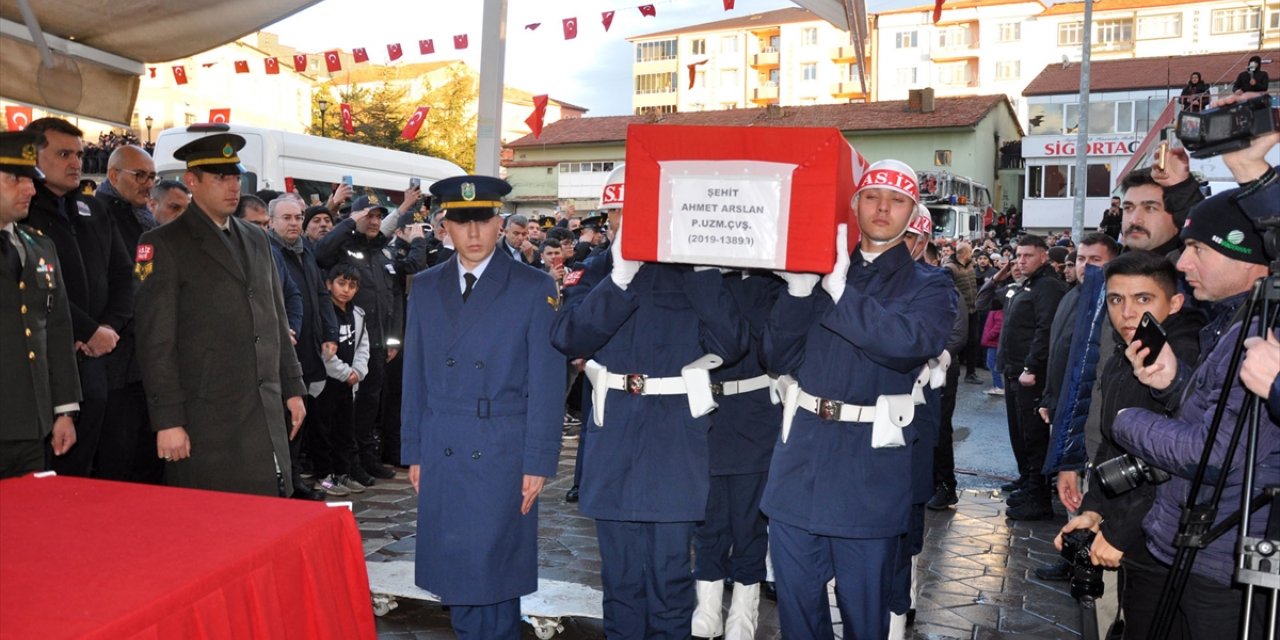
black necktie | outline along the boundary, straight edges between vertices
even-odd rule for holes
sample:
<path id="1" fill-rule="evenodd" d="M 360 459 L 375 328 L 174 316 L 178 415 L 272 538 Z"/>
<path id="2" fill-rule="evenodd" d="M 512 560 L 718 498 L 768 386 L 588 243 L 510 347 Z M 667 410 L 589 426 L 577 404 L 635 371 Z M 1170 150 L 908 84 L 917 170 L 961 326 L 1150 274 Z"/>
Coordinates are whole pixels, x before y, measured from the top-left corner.
<path id="1" fill-rule="evenodd" d="M 13 243 L 13 234 L 8 230 L 0 231 L 0 258 L 8 271 L 14 275 L 14 281 L 20 281 L 22 274 L 22 262 L 17 248 Z"/>
<path id="2" fill-rule="evenodd" d="M 465 304 L 472 292 L 474 286 L 478 278 L 472 273 L 464 273 L 465 287 L 462 293 L 462 297 Z"/>

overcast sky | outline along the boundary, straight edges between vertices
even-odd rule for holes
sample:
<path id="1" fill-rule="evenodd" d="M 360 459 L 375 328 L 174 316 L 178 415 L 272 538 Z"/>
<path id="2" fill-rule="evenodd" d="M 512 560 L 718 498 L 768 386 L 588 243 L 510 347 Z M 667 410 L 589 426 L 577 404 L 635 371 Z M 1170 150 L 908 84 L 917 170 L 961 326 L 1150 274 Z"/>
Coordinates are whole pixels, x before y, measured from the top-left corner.
<path id="1" fill-rule="evenodd" d="M 654 0 L 657 17 L 642 17 L 636 7 L 650 0 L 509 0 L 508 9 L 505 84 L 589 108 L 589 116 L 631 114 L 633 48 L 627 37 L 795 6 L 787 0 L 736 0 L 733 11 L 725 11 L 721 0 Z M 327 0 L 264 29 L 279 34 L 282 44 L 309 52 L 366 47 L 373 62 L 387 62 L 386 44 L 400 42 L 404 49 L 403 63 L 461 58 L 478 71 L 480 67 L 479 37 L 483 3 L 479 0 Z M 926 4 L 928 0 L 868 0 L 868 11 Z M 573 41 L 563 39 L 562 19 L 578 17 L 578 35 Z M 436 54 L 419 56 L 417 41 L 428 38 L 435 40 Z M 469 34 L 469 49 L 455 52 L 452 43 L 453 35 Z M 601 23 L 601 11 L 616 11 L 610 30 L 606 34 Z M 535 31 L 524 28 L 530 23 L 542 23 Z"/>

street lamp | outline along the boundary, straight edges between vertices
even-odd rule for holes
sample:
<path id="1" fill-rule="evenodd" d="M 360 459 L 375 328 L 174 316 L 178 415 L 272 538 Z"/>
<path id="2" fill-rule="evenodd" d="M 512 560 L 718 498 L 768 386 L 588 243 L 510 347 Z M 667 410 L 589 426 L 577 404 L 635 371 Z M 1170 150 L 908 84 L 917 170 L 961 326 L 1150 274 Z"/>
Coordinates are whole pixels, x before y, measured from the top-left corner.
<path id="1" fill-rule="evenodd" d="M 322 97 L 318 102 L 318 106 L 321 118 L 321 137 L 326 137 L 325 132 L 325 128 L 326 124 L 325 119 L 325 115 L 329 105 L 328 101 Z"/>
<path id="2" fill-rule="evenodd" d="M 151 134 L 154 121 L 151 116 L 147 116 L 144 121 L 147 131 L 147 141 L 148 145 L 151 144 Z"/>

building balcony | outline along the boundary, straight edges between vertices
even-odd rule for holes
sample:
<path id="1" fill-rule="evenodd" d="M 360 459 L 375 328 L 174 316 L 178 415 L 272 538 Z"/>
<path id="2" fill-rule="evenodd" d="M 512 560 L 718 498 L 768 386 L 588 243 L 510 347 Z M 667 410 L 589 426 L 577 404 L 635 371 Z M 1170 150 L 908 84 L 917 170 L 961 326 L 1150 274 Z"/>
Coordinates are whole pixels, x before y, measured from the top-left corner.
<path id="1" fill-rule="evenodd" d="M 861 84 L 857 79 L 853 79 L 835 83 L 830 86 L 830 92 L 832 96 L 840 98 L 848 98 L 862 96 L 863 92 Z"/>
<path id="2" fill-rule="evenodd" d="M 777 84 L 765 84 L 760 87 L 753 90 L 752 97 L 752 102 L 762 103 L 777 102 L 779 95 L 779 90 Z"/>
<path id="3" fill-rule="evenodd" d="M 1091 48 L 1092 52 L 1097 53 L 1130 52 L 1134 50 L 1135 44 L 1133 40 L 1115 40 L 1104 42 L 1093 41 Z"/>
<path id="4" fill-rule="evenodd" d="M 964 46 L 960 46 L 941 48 L 936 48 L 930 52 L 931 61 L 938 62 L 956 61 L 979 58 L 979 51 L 977 45 L 968 45 Z"/>
<path id="5" fill-rule="evenodd" d="M 757 68 L 763 68 L 778 67 L 780 58 L 777 49 L 766 48 L 753 56 L 751 66 Z"/>
<path id="6" fill-rule="evenodd" d="M 834 47 L 831 51 L 831 59 L 836 62 L 856 60 L 857 55 L 857 48 L 852 45 L 844 45 L 842 46 Z"/>

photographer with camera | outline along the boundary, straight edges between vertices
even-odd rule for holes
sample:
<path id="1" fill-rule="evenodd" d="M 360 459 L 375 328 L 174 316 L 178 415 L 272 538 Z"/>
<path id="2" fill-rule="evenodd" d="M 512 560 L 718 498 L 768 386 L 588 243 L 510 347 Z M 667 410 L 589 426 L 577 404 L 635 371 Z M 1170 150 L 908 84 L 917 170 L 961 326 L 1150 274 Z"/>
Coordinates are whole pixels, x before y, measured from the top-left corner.
<path id="1" fill-rule="evenodd" d="M 1239 331 L 1257 332 L 1257 326 L 1246 327 L 1233 310 L 1241 305 L 1256 279 L 1268 275 L 1262 237 L 1234 200 L 1241 190 L 1229 190 L 1208 199 L 1194 207 L 1182 235 L 1186 247 L 1178 263 L 1198 300 L 1212 302 L 1217 315 L 1201 334 L 1202 359 L 1188 376 L 1186 391 L 1176 414 L 1171 417 L 1146 409 L 1125 409 L 1115 416 L 1113 427 L 1115 442 L 1151 467 L 1168 471 L 1174 478 L 1157 487 L 1155 501 L 1143 521 L 1146 546 L 1125 556 L 1126 637 L 1145 638 L 1176 550 L 1173 543 L 1203 448 L 1212 447 L 1210 482 L 1220 470 L 1238 416 L 1249 391 L 1237 383 L 1226 400 L 1222 426 L 1213 442 L 1205 442 L 1225 381 L 1237 373 L 1227 369 Z M 1236 537 L 1234 529 L 1201 549 L 1178 607 L 1175 628 L 1186 628 L 1193 637 L 1237 637 L 1241 618 L 1242 590 L 1232 586 Z M 1137 339 L 1124 351 L 1139 381 L 1154 389 L 1166 389 L 1180 372 L 1172 348 L 1162 348 L 1151 366 L 1143 363 L 1150 350 Z M 1257 442 L 1259 464 L 1254 487 L 1280 485 L 1280 425 L 1265 415 Z M 1216 521 L 1224 521 L 1241 501 L 1245 442 L 1240 441 L 1227 476 Z M 1260 535 L 1267 522 L 1269 507 L 1257 511 L 1250 534 Z M 1263 616 L 1254 616 L 1254 622 L 1261 625 Z"/>
<path id="2" fill-rule="evenodd" d="M 1280 214 L 1280 180 L 1277 173 L 1277 167 L 1269 166 L 1265 156 L 1280 143 L 1280 131 L 1273 131 L 1252 138 L 1248 146 L 1222 155 L 1222 159 L 1240 187 L 1240 191 L 1236 196 L 1236 203 L 1256 224 L 1258 220 Z M 1215 110 L 1234 104 L 1242 104 L 1266 94 L 1248 93 L 1223 97 L 1212 104 Z"/>

